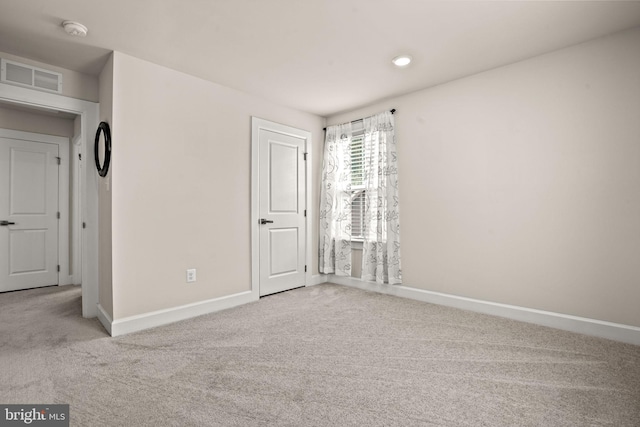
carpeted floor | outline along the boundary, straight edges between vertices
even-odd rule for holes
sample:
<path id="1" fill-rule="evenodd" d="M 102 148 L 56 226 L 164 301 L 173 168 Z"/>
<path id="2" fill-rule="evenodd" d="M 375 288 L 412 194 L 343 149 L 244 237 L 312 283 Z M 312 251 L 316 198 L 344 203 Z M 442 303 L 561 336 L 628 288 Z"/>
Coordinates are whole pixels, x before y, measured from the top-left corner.
<path id="1" fill-rule="evenodd" d="M 118 338 L 109 338 L 96 319 L 82 319 L 79 287 L 56 287 L 0 294 L 0 403 L 70 403 L 72 426 L 509 426 L 640 426 L 640 347 L 330 284 L 325 284 L 274 295 L 241 307 Z"/>

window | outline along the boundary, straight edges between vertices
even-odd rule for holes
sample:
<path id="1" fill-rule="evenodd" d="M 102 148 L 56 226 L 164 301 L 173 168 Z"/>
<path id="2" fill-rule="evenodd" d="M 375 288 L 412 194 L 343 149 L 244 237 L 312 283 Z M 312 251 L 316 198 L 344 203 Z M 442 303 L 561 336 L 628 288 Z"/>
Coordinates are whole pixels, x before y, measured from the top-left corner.
<path id="1" fill-rule="evenodd" d="M 393 114 L 391 110 L 360 120 L 327 127 L 325 144 L 321 196 L 319 250 L 319 268 L 321 273 L 351 276 L 353 258 L 352 249 L 362 249 L 362 280 L 393 284 L 401 284 L 398 176 L 398 170 Z"/>
<path id="2" fill-rule="evenodd" d="M 351 189 L 352 193 L 351 202 L 351 226 L 352 241 L 362 241 L 364 236 L 365 228 L 365 167 L 366 155 L 364 143 L 364 134 L 361 133 L 352 137 L 350 152 L 351 152 Z"/>

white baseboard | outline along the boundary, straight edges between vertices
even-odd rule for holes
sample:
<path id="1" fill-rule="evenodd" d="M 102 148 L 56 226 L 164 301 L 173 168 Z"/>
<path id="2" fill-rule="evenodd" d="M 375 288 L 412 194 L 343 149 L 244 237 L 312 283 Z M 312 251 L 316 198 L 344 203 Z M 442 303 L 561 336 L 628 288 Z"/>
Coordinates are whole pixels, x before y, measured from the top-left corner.
<path id="1" fill-rule="evenodd" d="M 109 334 L 114 337 L 155 327 L 230 308 L 259 300 L 258 292 L 247 291 L 241 293 L 209 300 L 186 305 L 147 313 L 139 315 L 127 317 L 122 319 L 112 320 L 102 307 L 98 304 L 98 318 Z M 320 274 L 312 276 L 311 283 L 307 286 L 317 285 L 328 281 L 328 275 Z"/>
<path id="2" fill-rule="evenodd" d="M 141 314 L 120 319 L 112 320 L 99 306 L 99 312 L 98 317 L 109 333 L 114 337 L 151 328 L 168 324 L 187 319 L 231 308 L 258 300 L 257 294 L 251 291 L 247 291 L 231 295 L 157 311 Z"/>
<path id="3" fill-rule="evenodd" d="M 406 286 L 392 285 L 380 285 L 376 283 L 362 281 L 356 278 L 330 275 L 326 278 L 330 282 L 361 289 L 441 305 L 497 316 L 559 329 L 633 344 L 640 345 L 640 327 L 632 326 L 576 316 L 504 304 L 418 289 Z"/>
<path id="4" fill-rule="evenodd" d="M 311 283 L 307 284 L 307 286 L 312 286 L 328 282 L 329 280 L 329 275 L 323 274 L 316 274 L 318 275 L 313 275 L 311 279 Z"/>
<path id="5" fill-rule="evenodd" d="M 110 335 L 112 334 L 112 322 L 111 316 L 107 313 L 106 312 L 100 304 L 97 305 L 98 311 L 97 316 L 100 322 Z"/>

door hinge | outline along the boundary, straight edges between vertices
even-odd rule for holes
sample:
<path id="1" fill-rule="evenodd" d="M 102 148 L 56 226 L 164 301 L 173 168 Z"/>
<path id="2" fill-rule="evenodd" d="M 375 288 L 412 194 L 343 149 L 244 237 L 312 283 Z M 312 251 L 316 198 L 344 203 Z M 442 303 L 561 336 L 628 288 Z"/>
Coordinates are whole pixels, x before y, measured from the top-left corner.
<path id="1" fill-rule="evenodd" d="M 60 265 L 57 265 L 57 271 L 60 272 Z"/>
<path id="2" fill-rule="evenodd" d="M 60 212 L 57 212 L 57 216 L 56 214 L 58 220 L 59 219 L 61 218 Z"/>
<path id="3" fill-rule="evenodd" d="M 82 228 L 85 229 L 86 227 L 86 222 L 82 222 Z"/>
<path id="4" fill-rule="evenodd" d="M 304 161 L 308 160 L 307 159 L 307 153 L 303 153 L 304 157 Z"/>
<path id="5" fill-rule="evenodd" d="M 307 272 L 307 265 L 305 265 L 305 272 Z"/>
<path id="6" fill-rule="evenodd" d="M 59 165 L 61 165 L 61 157 L 56 157 L 57 163 Z"/>
<path id="7" fill-rule="evenodd" d="M 308 216 L 307 215 L 307 211 L 305 208 L 304 213 L 304 217 Z"/>
<path id="8" fill-rule="evenodd" d="M 78 155 L 79 160 L 81 161 L 82 159 L 82 155 L 80 152 Z"/>

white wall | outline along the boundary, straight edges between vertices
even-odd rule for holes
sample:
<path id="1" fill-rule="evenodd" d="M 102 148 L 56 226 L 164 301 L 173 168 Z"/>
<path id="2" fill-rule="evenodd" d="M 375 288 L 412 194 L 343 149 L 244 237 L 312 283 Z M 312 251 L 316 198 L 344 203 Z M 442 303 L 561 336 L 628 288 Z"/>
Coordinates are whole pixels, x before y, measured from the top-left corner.
<path id="1" fill-rule="evenodd" d="M 106 177 L 98 177 L 98 196 L 99 200 L 98 223 L 99 245 L 98 244 L 99 260 L 98 270 L 99 276 L 98 296 L 100 305 L 106 314 L 112 318 L 113 314 L 112 264 L 112 217 L 111 213 L 112 201 L 110 183 L 112 173 L 110 167 Z M 113 54 L 103 68 L 99 76 L 100 113 L 99 120 L 109 123 L 110 131 L 114 132 L 113 121 Z M 95 171 L 94 160 L 90 157 L 87 161 L 89 167 Z"/>
<path id="2" fill-rule="evenodd" d="M 319 117 L 275 105 L 258 98 L 117 52 L 113 56 L 113 147 L 112 168 L 113 320 L 250 290 L 250 177 L 251 115 L 311 131 L 314 144 L 313 158 L 320 162 L 324 120 Z M 197 268 L 197 283 L 185 284 L 186 268 Z M 310 233 L 317 234 L 317 218 Z M 312 202 L 317 204 L 317 189 Z M 317 260 L 317 248 L 312 257 Z"/>
<path id="3" fill-rule="evenodd" d="M 640 326 L 640 261 L 640 32 L 640 28 L 599 39 L 500 68 L 330 118 L 328 124 L 340 123 L 395 107 L 400 168 L 402 244 L 404 283 L 411 287 L 636 326 Z"/>
<path id="4" fill-rule="evenodd" d="M 72 139 L 74 136 L 74 119 L 57 117 L 40 113 L 35 110 L 31 111 L 27 111 L 22 109 L 15 109 L 8 106 L 0 105 L 0 128 L 51 135 L 66 137 Z"/>

